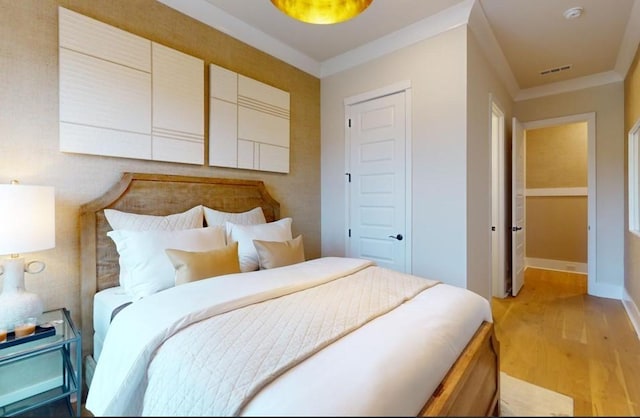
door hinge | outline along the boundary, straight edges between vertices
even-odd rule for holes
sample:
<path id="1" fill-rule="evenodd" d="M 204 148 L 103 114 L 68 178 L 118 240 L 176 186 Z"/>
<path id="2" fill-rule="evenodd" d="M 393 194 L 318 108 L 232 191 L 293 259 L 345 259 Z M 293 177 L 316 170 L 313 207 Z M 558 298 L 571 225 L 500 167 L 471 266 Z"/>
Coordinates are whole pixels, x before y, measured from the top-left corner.
<path id="1" fill-rule="evenodd" d="M 348 126 L 350 129 L 351 125 L 351 120 L 349 117 L 348 122 Z"/>
<path id="2" fill-rule="evenodd" d="M 351 183 L 351 173 L 345 173 L 346 176 L 348 176 L 348 182 Z"/>
<path id="3" fill-rule="evenodd" d="M 349 227 L 348 232 L 348 237 L 351 237 L 351 230 Z"/>

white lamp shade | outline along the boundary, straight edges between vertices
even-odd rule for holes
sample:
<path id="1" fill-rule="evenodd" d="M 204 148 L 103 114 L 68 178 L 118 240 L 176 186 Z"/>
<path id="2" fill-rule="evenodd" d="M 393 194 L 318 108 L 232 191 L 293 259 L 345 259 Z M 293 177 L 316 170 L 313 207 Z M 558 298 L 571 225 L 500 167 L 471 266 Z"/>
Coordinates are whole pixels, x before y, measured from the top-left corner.
<path id="1" fill-rule="evenodd" d="M 55 196 L 53 187 L 12 184 L 0 185 L 0 255 L 17 254 L 45 250 L 55 247 Z"/>

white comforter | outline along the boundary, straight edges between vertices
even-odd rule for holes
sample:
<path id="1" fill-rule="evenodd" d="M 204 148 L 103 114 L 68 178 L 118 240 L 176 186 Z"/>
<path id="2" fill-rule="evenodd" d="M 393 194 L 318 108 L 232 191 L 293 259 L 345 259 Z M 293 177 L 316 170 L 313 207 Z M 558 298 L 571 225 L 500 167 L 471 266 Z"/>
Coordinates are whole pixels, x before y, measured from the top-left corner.
<path id="1" fill-rule="evenodd" d="M 243 415 L 416 415 L 483 320 L 491 320 L 491 310 L 486 300 L 467 290 L 441 284 L 424 291 L 387 314 L 370 322 L 322 350 L 270 383 L 250 401 L 243 411 Z M 87 399 L 87 408 L 95 415 L 144 415 L 143 403 L 147 384 L 147 369 L 163 341 L 190 324 L 239 307 L 320 284 L 367 267 L 370 263 L 363 260 L 331 257 L 318 259 L 282 268 L 214 278 L 172 288 L 143 299 L 123 310 L 110 326 Z"/>

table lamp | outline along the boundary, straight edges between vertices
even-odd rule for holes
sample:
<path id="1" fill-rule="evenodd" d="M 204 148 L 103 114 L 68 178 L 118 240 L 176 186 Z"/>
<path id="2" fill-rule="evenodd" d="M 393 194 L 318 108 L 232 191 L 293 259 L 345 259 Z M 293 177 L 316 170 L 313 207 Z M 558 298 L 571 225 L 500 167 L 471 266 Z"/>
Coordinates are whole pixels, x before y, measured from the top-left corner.
<path id="1" fill-rule="evenodd" d="M 35 294 L 26 291 L 24 283 L 24 272 L 33 274 L 41 272 L 46 265 L 40 261 L 33 261 L 26 263 L 24 258 L 19 254 L 49 249 L 55 247 L 55 207 L 54 188 L 46 186 L 21 185 L 15 180 L 8 184 L 0 185 L 0 255 L 9 255 L 1 261 L 0 277 L 3 281 L 3 289 L 0 295 L 0 327 L 5 326 L 11 329 L 15 323 L 29 317 L 36 317 L 42 314 L 43 306 L 41 299 Z"/>

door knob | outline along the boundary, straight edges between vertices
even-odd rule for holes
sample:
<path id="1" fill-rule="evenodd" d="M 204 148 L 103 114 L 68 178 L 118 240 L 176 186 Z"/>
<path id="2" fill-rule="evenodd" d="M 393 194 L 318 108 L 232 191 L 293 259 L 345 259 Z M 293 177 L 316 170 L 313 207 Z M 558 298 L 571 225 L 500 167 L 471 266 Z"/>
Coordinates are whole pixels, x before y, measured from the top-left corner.
<path id="1" fill-rule="evenodd" d="M 393 236 L 395 235 L 389 235 L 390 238 L 393 238 L 398 240 L 399 241 L 403 240 L 403 235 L 401 234 L 396 234 L 398 235 Z"/>

